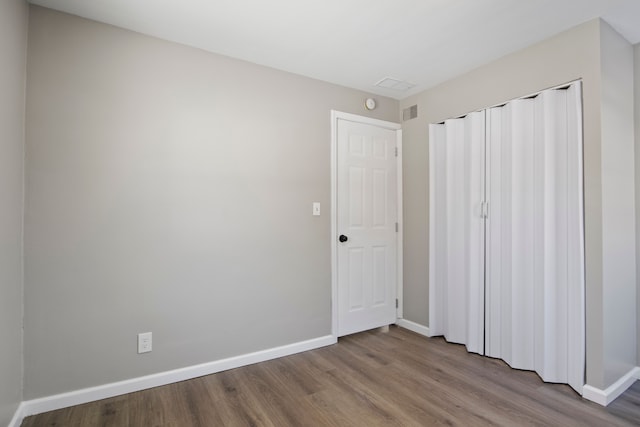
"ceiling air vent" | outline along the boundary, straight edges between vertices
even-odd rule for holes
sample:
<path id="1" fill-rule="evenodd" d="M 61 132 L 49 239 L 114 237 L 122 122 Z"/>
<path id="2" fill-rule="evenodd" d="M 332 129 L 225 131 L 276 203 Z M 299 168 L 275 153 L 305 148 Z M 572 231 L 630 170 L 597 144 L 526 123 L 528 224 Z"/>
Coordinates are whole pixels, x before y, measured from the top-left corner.
<path id="1" fill-rule="evenodd" d="M 403 121 L 406 121 L 412 119 L 417 118 L 418 114 L 417 104 L 404 109 L 402 113 L 402 117 Z"/>
<path id="2" fill-rule="evenodd" d="M 375 83 L 374 87 L 375 86 L 393 90 L 397 91 L 404 92 L 416 86 L 415 84 L 410 82 L 398 79 L 391 77 L 386 77 Z"/>

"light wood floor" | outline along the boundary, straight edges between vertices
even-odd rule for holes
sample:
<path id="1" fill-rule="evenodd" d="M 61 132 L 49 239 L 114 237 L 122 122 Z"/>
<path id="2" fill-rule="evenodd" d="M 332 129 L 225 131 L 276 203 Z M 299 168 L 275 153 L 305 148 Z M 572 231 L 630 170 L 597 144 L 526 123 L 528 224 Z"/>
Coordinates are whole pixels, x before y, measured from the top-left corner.
<path id="1" fill-rule="evenodd" d="M 448 344 L 441 338 L 428 339 L 398 327 L 391 327 L 388 333 L 372 331 L 341 338 L 337 345 L 178 383 L 29 417 L 24 420 L 22 427 L 47 426 L 299 426 L 477 426 L 490 425 L 513 426 L 530 425 L 553 426 L 640 426 L 640 381 L 606 409 L 583 399 L 567 386 L 543 383 L 535 373 L 512 370 L 502 361 L 467 353 L 463 346 Z"/>

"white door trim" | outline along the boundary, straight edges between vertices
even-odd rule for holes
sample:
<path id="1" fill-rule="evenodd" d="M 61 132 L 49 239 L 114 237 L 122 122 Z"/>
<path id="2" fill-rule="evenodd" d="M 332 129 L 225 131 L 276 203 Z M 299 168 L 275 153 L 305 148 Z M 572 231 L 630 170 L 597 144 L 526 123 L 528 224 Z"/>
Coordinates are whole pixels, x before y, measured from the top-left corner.
<path id="1" fill-rule="evenodd" d="M 401 124 L 380 120 L 343 112 L 331 110 L 331 200 L 331 279 L 332 283 L 331 294 L 332 323 L 331 333 L 337 340 L 338 334 L 338 284 L 337 261 L 337 162 L 338 119 L 359 123 L 372 125 L 395 131 L 397 140 L 398 153 L 397 160 L 397 210 L 398 216 L 397 251 L 397 288 L 396 293 L 398 301 L 398 307 L 396 313 L 397 318 L 403 318 L 403 221 L 402 198 L 402 135 Z"/>

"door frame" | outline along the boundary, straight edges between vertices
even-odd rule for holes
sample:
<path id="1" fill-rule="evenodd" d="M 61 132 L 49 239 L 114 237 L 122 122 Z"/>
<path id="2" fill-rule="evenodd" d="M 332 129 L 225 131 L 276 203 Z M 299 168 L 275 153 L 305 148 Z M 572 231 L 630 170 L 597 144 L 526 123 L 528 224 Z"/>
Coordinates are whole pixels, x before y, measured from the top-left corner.
<path id="1" fill-rule="evenodd" d="M 337 252 L 338 248 L 337 241 L 338 232 L 337 227 L 337 172 L 338 160 L 337 156 L 338 128 L 338 120 L 343 120 L 363 124 L 371 125 L 395 131 L 397 148 L 398 153 L 396 158 L 397 166 L 397 220 L 398 224 L 397 241 L 397 255 L 396 260 L 397 282 L 396 297 L 398 301 L 396 312 L 396 318 L 403 318 L 403 232 L 402 175 L 402 131 L 401 124 L 362 116 L 354 114 L 331 110 L 331 226 L 331 279 L 332 283 L 331 290 L 331 307 L 332 315 L 331 334 L 337 341 L 338 335 L 338 289 Z"/>

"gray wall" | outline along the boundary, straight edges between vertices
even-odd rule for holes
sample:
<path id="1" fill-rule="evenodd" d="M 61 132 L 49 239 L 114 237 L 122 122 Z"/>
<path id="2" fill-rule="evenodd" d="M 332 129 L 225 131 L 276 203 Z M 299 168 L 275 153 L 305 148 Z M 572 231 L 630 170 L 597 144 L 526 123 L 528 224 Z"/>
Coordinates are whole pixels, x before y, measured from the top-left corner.
<path id="1" fill-rule="evenodd" d="M 28 62 L 25 245 L 25 400 L 211 361 L 330 334 L 330 108 L 364 115 L 365 93 L 231 59 L 42 8 L 31 7 Z M 378 106 L 369 116 L 397 122 L 399 102 L 379 97 Z M 153 353 L 136 355 L 136 333 L 153 331 Z M 311 216 L 311 202 L 321 201 L 323 216 Z"/>
<path id="2" fill-rule="evenodd" d="M 601 22 L 602 115 L 601 120 L 602 132 L 601 141 L 602 213 L 603 293 L 604 383 L 609 386 L 636 366 L 636 322 L 636 263 L 635 220 L 634 119 L 634 68 L 633 47 L 606 23 Z"/>
<path id="3" fill-rule="evenodd" d="M 611 369 L 616 355 L 608 354 L 609 360 L 605 361 L 604 331 L 610 334 L 617 330 L 619 340 L 635 340 L 635 330 L 608 329 L 613 324 L 605 324 L 603 295 L 615 295 L 615 286 L 623 286 L 626 295 L 634 283 L 612 283 L 603 281 L 603 215 L 609 225 L 615 221 L 617 213 L 603 205 L 602 150 L 607 148 L 601 128 L 603 97 L 601 61 L 601 21 L 589 22 L 444 83 L 434 88 L 404 100 L 400 104 L 401 109 L 417 103 L 420 117 L 403 123 L 405 215 L 405 235 L 404 296 L 405 301 L 404 318 L 428 325 L 428 124 L 464 114 L 580 78 L 583 78 L 584 117 L 585 209 L 587 304 L 587 382 L 594 387 L 605 388 L 610 384 L 609 379 L 618 369 Z M 626 268 L 625 273 L 636 269 L 633 261 Z M 630 213 L 626 209 L 621 217 L 628 222 Z M 614 277 L 608 270 L 607 279 Z M 623 366 L 628 363 L 625 353 Z M 613 250 L 614 243 L 606 248 Z"/>
<path id="4" fill-rule="evenodd" d="M 22 347 L 23 288 L 22 281 L 23 165 L 24 153 L 24 118 L 28 7 L 23 0 L 7 0 L 0 2 L 0 57 L 2 61 L 0 68 L 0 207 L 0 291 L 0 425 L 8 425 L 22 398 Z"/>
<path id="5" fill-rule="evenodd" d="M 636 292 L 637 304 L 637 366 L 640 366 L 640 44 L 634 45 L 634 89 L 635 99 L 634 106 L 635 128 L 635 176 L 636 226 L 636 279 L 638 283 Z"/>

